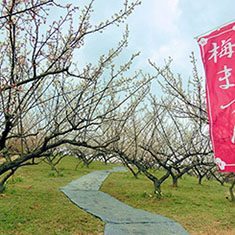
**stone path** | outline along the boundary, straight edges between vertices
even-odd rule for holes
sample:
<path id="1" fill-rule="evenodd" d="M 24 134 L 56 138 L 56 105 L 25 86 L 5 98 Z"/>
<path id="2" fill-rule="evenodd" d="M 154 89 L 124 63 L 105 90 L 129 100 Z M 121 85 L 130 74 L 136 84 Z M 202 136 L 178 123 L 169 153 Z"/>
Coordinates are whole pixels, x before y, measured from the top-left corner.
<path id="1" fill-rule="evenodd" d="M 103 182 L 111 172 L 123 172 L 127 170 L 123 167 L 115 167 L 111 170 L 105 171 L 96 171 L 88 174 L 70 183 L 66 186 L 59 189 L 66 194 L 71 201 L 81 208 L 97 217 L 101 218 L 106 223 L 104 235 L 189 235 L 189 233 L 178 223 L 165 217 L 134 208 L 119 201 L 107 194 L 100 191 L 99 190 Z"/>

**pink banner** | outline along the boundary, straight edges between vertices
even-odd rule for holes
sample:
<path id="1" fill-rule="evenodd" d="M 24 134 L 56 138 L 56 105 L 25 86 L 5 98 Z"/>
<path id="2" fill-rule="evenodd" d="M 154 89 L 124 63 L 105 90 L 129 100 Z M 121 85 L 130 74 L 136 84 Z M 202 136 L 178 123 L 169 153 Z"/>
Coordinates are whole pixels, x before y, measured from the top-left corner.
<path id="1" fill-rule="evenodd" d="M 207 106 L 210 130 L 210 135 L 216 162 L 221 172 L 235 172 L 235 22 L 218 29 L 207 35 L 200 37 L 198 41 L 200 47 L 202 59 L 206 75 L 206 84 Z"/>

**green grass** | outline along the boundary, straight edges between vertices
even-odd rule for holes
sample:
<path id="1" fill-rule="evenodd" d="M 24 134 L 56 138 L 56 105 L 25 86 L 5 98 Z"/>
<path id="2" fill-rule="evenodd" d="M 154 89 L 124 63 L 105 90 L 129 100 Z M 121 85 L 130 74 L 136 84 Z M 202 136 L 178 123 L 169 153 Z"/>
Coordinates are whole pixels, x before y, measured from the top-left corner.
<path id="1" fill-rule="evenodd" d="M 105 182 L 102 187 L 101 190 L 111 195 L 121 201 L 131 206 L 168 217 L 180 223 L 192 234 L 235 234 L 235 204 L 228 201 L 225 197 L 229 196 L 228 189 L 228 185 L 222 186 L 217 181 L 205 181 L 200 185 L 195 177 L 185 176 L 179 182 L 179 187 L 177 188 L 172 187 L 172 182 L 170 178 L 162 185 L 163 199 L 157 200 L 153 193 L 153 184 L 142 175 L 141 174 L 137 180 L 129 173 L 113 173 Z"/>
<path id="2" fill-rule="evenodd" d="M 83 211 L 73 204 L 59 189 L 59 188 L 78 178 L 83 175 L 95 170 L 108 169 L 114 167 L 110 165 L 108 167 L 101 163 L 97 162 L 93 164 L 93 162 L 89 168 L 80 167 L 76 172 L 74 169 L 78 160 L 70 157 L 62 160 L 58 167 L 60 170 L 60 175 L 58 176 L 51 170 L 49 166 L 45 164 L 41 164 L 37 166 L 29 166 L 19 169 L 14 176 L 14 177 L 9 180 L 6 186 L 6 191 L 2 194 L 0 194 L 0 234 L 35 234 L 39 235 L 60 234 L 102 234 L 104 230 L 104 223 L 99 219 Z"/>
<path id="3" fill-rule="evenodd" d="M 41 164 L 37 166 L 30 166 L 19 169 L 14 176 L 8 182 L 6 186 L 6 191 L 0 195 L 0 234 L 6 235 L 9 234 L 31 234 L 44 235 L 68 234 L 72 235 L 87 234 L 103 234 L 104 228 L 104 223 L 99 219 L 83 211 L 73 204 L 58 188 L 64 186 L 70 182 L 94 170 L 99 170 L 110 169 L 114 165 L 105 165 L 99 162 L 93 162 L 89 168 L 80 166 L 77 170 L 74 169 L 77 163 L 77 159 L 69 157 L 62 160 L 58 167 L 60 171 L 59 177 L 47 164 Z M 105 182 L 102 187 L 102 191 L 106 192 L 119 200 L 136 208 L 142 209 L 168 217 L 177 221 L 183 225 L 192 235 L 197 234 L 205 234 L 209 235 L 216 234 L 224 234 L 231 235 L 235 234 L 235 205 L 227 201 L 225 196 L 229 196 L 228 189 L 228 185 L 222 186 L 215 181 L 203 181 L 203 185 L 198 185 L 196 177 L 185 176 L 179 182 L 179 187 L 174 189 L 171 185 L 172 183 L 170 179 L 162 185 L 163 196 L 163 200 L 157 200 L 153 194 L 153 184 L 142 175 L 137 180 L 129 173 L 113 173 Z"/>

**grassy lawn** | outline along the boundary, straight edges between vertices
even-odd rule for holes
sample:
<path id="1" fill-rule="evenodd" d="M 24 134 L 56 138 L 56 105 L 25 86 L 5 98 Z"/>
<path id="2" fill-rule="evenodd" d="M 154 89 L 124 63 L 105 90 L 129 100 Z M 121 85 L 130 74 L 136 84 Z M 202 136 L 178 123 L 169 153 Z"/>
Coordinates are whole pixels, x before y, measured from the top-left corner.
<path id="1" fill-rule="evenodd" d="M 111 195 L 121 201 L 131 206 L 168 217 L 180 223 L 191 234 L 201 234 L 216 235 L 220 234 L 233 235 L 235 234 L 235 204 L 229 202 L 225 197 L 229 195 L 228 190 L 228 185 L 222 186 L 215 181 L 203 181 L 201 186 L 198 184 L 196 178 L 188 176 L 184 176 L 179 182 L 179 187 L 177 188 L 172 187 L 172 182 L 170 179 L 164 183 L 162 187 L 163 195 L 163 199 L 161 200 L 156 199 L 153 194 L 153 184 L 142 175 L 141 174 L 137 180 L 129 173 L 113 173 L 105 182 L 102 187 L 101 190 Z"/>
<path id="2" fill-rule="evenodd" d="M 75 158 L 70 157 L 63 160 L 58 167 L 60 170 L 60 176 L 56 176 L 49 166 L 45 164 L 25 167 L 18 170 L 13 178 L 8 181 L 5 193 L 0 195 L 0 234 L 39 234 L 43 235 L 69 234 L 73 235 L 86 234 L 103 234 L 104 228 L 104 224 L 100 219 L 96 218 L 80 209 L 72 203 L 69 200 L 58 188 L 61 187 L 78 178 L 83 175 L 95 170 L 111 169 L 113 165 L 106 166 L 102 163 L 98 162 L 93 163 L 89 168 L 81 167 L 75 170 L 77 162 Z M 199 234 L 218 234 L 235 235 L 235 205 L 228 202 L 225 197 L 228 196 L 228 186 L 220 186 L 216 181 L 204 181 L 202 185 L 198 185 L 197 179 L 187 176 L 180 180 L 178 188 L 173 188 L 170 180 L 163 184 L 162 190 L 164 195 L 163 199 L 159 201 L 153 196 L 153 184 L 142 175 L 137 180 L 129 173 L 113 173 L 105 182 L 102 187 L 102 191 L 106 192 L 118 199 L 136 208 L 142 209 L 168 217 L 177 221 L 183 225 L 192 235 Z"/>
<path id="3" fill-rule="evenodd" d="M 19 169 L 11 180 L 8 181 L 5 193 L 0 195 L 0 234 L 35 234 L 39 235 L 60 234 L 72 234 L 76 235 L 83 234 L 103 234 L 104 228 L 104 224 L 100 219 L 96 218 L 80 209 L 72 203 L 69 200 L 59 189 L 59 188 L 78 178 L 94 170 L 109 169 L 113 167 L 111 165 L 107 166 L 101 163 L 94 163 L 88 168 L 78 168 L 77 172 L 74 169 L 77 163 L 77 159 L 69 157 L 71 158 L 63 159 L 58 167 L 60 170 L 60 176 L 55 176 L 55 172 L 51 171 L 49 166 L 45 164 L 41 164 L 37 166 L 30 166 Z"/>

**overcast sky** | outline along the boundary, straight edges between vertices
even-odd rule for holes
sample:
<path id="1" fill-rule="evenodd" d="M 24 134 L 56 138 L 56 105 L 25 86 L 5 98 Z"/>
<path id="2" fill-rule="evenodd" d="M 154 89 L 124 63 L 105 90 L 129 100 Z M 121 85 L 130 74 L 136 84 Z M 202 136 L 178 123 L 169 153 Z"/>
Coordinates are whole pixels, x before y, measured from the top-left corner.
<path id="1" fill-rule="evenodd" d="M 144 58 L 149 58 L 158 64 L 162 64 L 165 58 L 171 56 L 174 60 L 174 65 L 176 72 L 187 74 L 191 74 L 191 67 L 189 61 L 189 56 L 192 50 L 194 51 L 202 72 L 202 65 L 198 46 L 194 37 L 206 32 L 220 25 L 235 19 L 235 12 L 234 8 L 235 2 L 232 0 L 155 0 L 143 0 L 142 5 L 138 8 L 136 10 L 129 20 L 131 35 L 131 40 L 130 44 L 135 44 L 135 47 L 140 49 Z M 142 40 L 137 40 L 142 36 Z"/>
<path id="2" fill-rule="evenodd" d="M 130 32 L 129 45 L 126 55 L 131 54 L 137 51 L 141 51 L 141 55 L 135 65 L 135 69 L 141 68 L 145 70 L 149 70 L 148 58 L 160 65 L 170 56 L 174 59 L 174 71 L 183 74 L 186 80 L 191 74 L 191 66 L 189 62 L 190 51 L 194 51 L 198 62 L 200 71 L 204 75 L 198 46 L 194 37 L 206 32 L 235 18 L 234 0 L 142 0 L 142 4 L 136 8 L 132 15 L 128 18 L 128 22 Z M 80 64 L 86 63 L 90 60 L 95 60 L 97 56 L 108 48 L 116 45 L 122 34 L 124 27 L 112 27 L 106 31 L 104 35 L 90 36 L 83 50 L 79 51 L 78 59 Z M 94 22 L 105 19 L 122 6 L 122 0 L 96 0 L 94 6 L 95 13 L 91 18 Z M 79 6 L 89 1 L 87 0 L 73 0 L 73 3 Z"/>
<path id="3" fill-rule="evenodd" d="M 171 56 L 174 60 L 174 65 L 179 72 L 187 74 L 191 72 L 191 67 L 189 64 L 189 56 L 192 50 L 194 51 L 202 71 L 202 65 L 198 46 L 194 37 L 206 32 L 220 25 L 235 19 L 235 11 L 234 7 L 235 3 L 233 0 L 143 0 L 142 4 L 130 18 L 131 42 L 141 49 L 143 53 L 143 57 L 149 58 L 159 64 L 163 64 L 164 58 Z M 142 36 L 142 40 L 137 40 Z"/>

